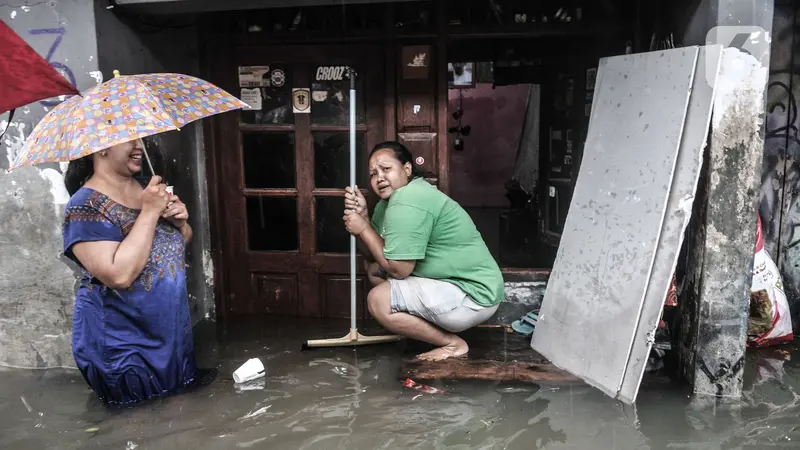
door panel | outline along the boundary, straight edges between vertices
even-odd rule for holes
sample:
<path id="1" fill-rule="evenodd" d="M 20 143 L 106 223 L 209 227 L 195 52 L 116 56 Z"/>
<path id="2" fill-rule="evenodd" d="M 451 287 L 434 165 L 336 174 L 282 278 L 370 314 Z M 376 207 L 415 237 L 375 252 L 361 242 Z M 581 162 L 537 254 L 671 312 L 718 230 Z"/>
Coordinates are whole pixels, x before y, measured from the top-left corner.
<path id="1" fill-rule="evenodd" d="M 263 313 L 279 315 L 297 315 L 299 311 L 299 307 L 297 285 L 297 277 L 292 275 L 268 273 L 252 273 L 252 286 L 255 293 L 251 308 L 247 312 L 254 314 Z"/>
<path id="2" fill-rule="evenodd" d="M 321 275 L 322 279 L 321 285 L 322 289 L 321 293 L 325 306 L 325 316 L 331 318 L 350 318 L 350 280 L 349 276 L 335 275 L 327 275 Z M 356 281 L 357 316 L 360 318 L 365 317 L 366 307 L 366 298 L 365 294 L 368 290 L 368 281 L 364 278 L 358 277 Z"/>
<path id="3" fill-rule="evenodd" d="M 296 184 L 295 151 L 295 143 L 294 132 L 247 132 L 242 134 L 242 144 L 244 179 L 244 188 L 249 189 L 286 188 L 295 188 Z"/>
<path id="4" fill-rule="evenodd" d="M 420 128 L 428 130 L 434 128 L 435 110 L 433 100 L 429 92 L 415 92 L 405 92 L 398 98 L 400 119 L 406 128 Z"/>
<path id="5" fill-rule="evenodd" d="M 350 243 L 349 233 L 344 228 L 342 224 L 342 219 L 344 207 L 344 198 L 337 196 L 319 197 L 315 198 L 315 212 L 316 226 L 315 233 L 317 253 L 349 253 Z"/>
<path id="6" fill-rule="evenodd" d="M 314 150 L 314 173 L 315 189 L 333 188 L 338 189 L 349 184 L 349 132 L 326 132 L 314 131 L 312 135 Z M 356 165 L 356 175 L 357 185 L 366 187 L 366 169 L 367 161 L 365 157 L 357 158 Z M 360 155 L 367 155 L 366 136 L 364 132 L 356 132 L 356 148 Z"/>
<path id="7" fill-rule="evenodd" d="M 298 214 L 297 201 L 296 197 L 281 197 L 263 195 L 246 197 L 246 209 L 248 237 L 247 244 L 247 250 L 260 252 L 275 251 L 297 251 L 299 247 L 299 234 L 297 218 Z"/>
<path id="8" fill-rule="evenodd" d="M 421 133 L 413 132 L 411 133 L 398 133 L 398 140 L 408 148 L 412 155 L 415 155 L 415 164 L 419 170 L 427 176 L 437 173 L 437 144 L 436 133 L 431 133 L 423 132 Z"/>
<path id="9" fill-rule="evenodd" d="M 366 187 L 366 159 L 369 148 L 383 140 L 383 71 L 385 64 L 378 47 L 359 46 L 305 47 L 284 46 L 279 48 L 242 48 L 229 55 L 226 76 L 214 82 L 231 92 L 239 93 L 242 88 L 260 90 L 261 109 L 226 115 L 219 122 L 221 149 L 217 156 L 221 166 L 221 208 L 228 235 L 225 259 L 230 295 L 224 302 L 225 313 L 294 315 L 318 317 L 349 317 L 349 236 L 342 224 L 344 187 L 349 183 L 349 82 L 342 69 L 352 63 L 357 69 L 357 169 L 359 186 Z M 311 112 L 294 114 L 291 102 L 293 88 L 311 88 Z M 241 66 L 264 66 L 261 86 L 240 86 L 238 76 Z M 366 286 L 363 274 L 358 283 L 359 315 L 363 315 Z"/>

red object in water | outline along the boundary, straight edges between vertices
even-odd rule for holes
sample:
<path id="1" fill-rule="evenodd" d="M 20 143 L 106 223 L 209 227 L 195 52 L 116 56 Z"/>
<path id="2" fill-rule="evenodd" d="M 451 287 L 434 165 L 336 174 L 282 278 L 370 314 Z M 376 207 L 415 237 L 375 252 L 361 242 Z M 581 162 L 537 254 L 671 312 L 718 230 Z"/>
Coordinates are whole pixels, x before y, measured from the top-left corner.
<path id="1" fill-rule="evenodd" d="M 70 83 L 5 23 L 0 19 L 0 86 L 0 114 L 34 102 L 62 95 L 79 94 L 78 90 Z"/>
<path id="2" fill-rule="evenodd" d="M 665 302 L 665 306 L 678 306 L 677 297 L 677 292 L 676 279 L 674 275 L 673 275 L 668 292 Z"/>
<path id="3" fill-rule="evenodd" d="M 432 394 L 440 394 L 446 391 L 425 385 L 417 383 L 409 378 L 407 378 L 403 383 L 405 387 L 411 388 L 425 393 Z"/>

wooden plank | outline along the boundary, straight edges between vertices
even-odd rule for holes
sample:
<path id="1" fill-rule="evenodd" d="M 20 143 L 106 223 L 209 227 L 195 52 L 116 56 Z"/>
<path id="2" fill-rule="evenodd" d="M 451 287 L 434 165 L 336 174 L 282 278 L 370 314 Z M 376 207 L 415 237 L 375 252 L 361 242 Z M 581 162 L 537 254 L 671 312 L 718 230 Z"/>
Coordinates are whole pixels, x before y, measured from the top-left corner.
<path id="1" fill-rule="evenodd" d="M 295 269 L 301 274 L 301 284 L 298 299 L 301 305 L 301 315 L 313 317 L 322 317 L 323 307 L 319 294 L 320 288 L 320 282 L 319 277 L 314 271 L 308 270 L 308 261 L 313 260 L 317 248 L 316 235 L 316 204 L 313 192 L 315 186 L 314 171 L 314 151 L 313 138 L 309 129 L 311 121 L 311 114 L 295 114 L 295 122 L 298 130 L 296 134 L 296 161 L 298 200 L 298 227 L 300 241 L 298 264 Z M 300 65 L 295 65 L 294 69 L 296 86 L 312 86 L 307 71 L 299 70 Z M 254 257 L 266 261 L 281 263 L 282 257 L 262 255 Z"/>
<path id="2" fill-rule="evenodd" d="M 240 46 L 233 51 L 239 59 L 240 65 L 258 65 L 268 61 L 273 64 L 277 62 L 287 62 L 295 64 L 334 64 L 340 62 L 347 64 L 355 57 L 374 54 L 374 46 L 368 45 L 315 45 L 313 46 L 272 46 L 268 47 L 248 46 Z"/>
<path id="3" fill-rule="evenodd" d="M 243 161 L 241 137 L 238 128 L 240 112 L 217 115 L 219 132 L 218 143 L 215 150 L 219 164 L 221 177 L 218 178 L 220 207 L 218 211 L 226 211 L 222 215 L 225 225 L 225 244 L 223 248 L 223 267 L 226 273 L 228 292 L 221 300 L 222 306 L 216 310 L 223 316 L 232 311 L 245 308 L 247 304 L 247 298 L 253 295 L 249 273 L 239 257 L 240 250 L 247 247 L 246 216 L 246 199 L 241 194 L 244 184 Z M 215 66 L 216 77 L 210 81 L 233 93 L 239 93 L 237 63 L 232 54 L 219 46 L 219 51 Z"/>
<path id="4" fill-rule="evenodd" d="M 470 380 L 509 381 L 533 383 L 583 383 L 580 379 L 564 371 L 558 369 L 550 363 L 540 363 L 500 362 L 483 360 L 461 359 L 452 359 L 438 362 L 404 361 L 401 371 L 401 378 L 410 378 L 416 381 L 449 380 Z"/>
<path id="5" fill-rule="evenodd" d="M 385 38 L 382 47 L 386 49 L 384 56 L 384 93 L 383 97 L 384 131 L 382 141 L 390 141 L 396 139 L 396 85 L 397 79 L 395 74 L 398 57 L 394 40 L 395 27 L 394 18 L 394 5 L 389 5 L 385 8 L 384 25 Z"/>
<path id="6" fill-rule="evenodd" d="M 450 40 L 495 39 L 508 39 L 558 37 L 585 37 L 613 35 L 616 31 L 616 23 L 600 22 L 593 26 L 583 26 L 574 24 L 552 23 L 538 23 L 533 26 L 527 25 L 503 25 L 498 27 L 484 26 L 471 27 L 467 26 L 450 26 L 446 32 Z"/>
<path id="7" fill-rule="evenodd" d="M 245 196 L 262 197 L 260 196 L 283 197 L 293 197 L 297 196 L 297 189 L 291 188 L 262 188 L 258 189 L 254 188 L 243 188 L 242 194 Z"/>
<path id="8" fill-rule="evenodd" d="M 448 23 L 448 2 L 441 1 L 438 6 L 437 16 L 439 36 L 436 42 L 435 58 L 430 68 L 435 68 L 436 76 L 436 96 L 437 114 L 436 118 L 437 144 L 437 173 L 438 181 L 437 186 L 439 190 L 446 194 L 450 195 L 450 174 L 449 141 L 447 133 L 449 116 L 448 105 L 447 56 L 448 39 L 446 34 Z"/>
<path id="9" fill-rule="evenodd" d="M 239 121 L 239 129 L 243 132 L 291 132 L 295 130 L 295 124 L 249 124 Z"/>
<path id="10" fill-rule="evenodd" d="M 204 136 L 204 147 L 206 155 L 206 175 L 208 194 L 208 210 L 209 214 L 211 255 L 214 269 L 214 293 L 216 318 L 224 318 L 225 300 L 229 293 L 225 271 L 224 254 L 223 250 L 225 242 L 225 222 L 224 215 L 220 214 L 221 208 L 220 176 L 219 139 L 219 121 L 216 116 L 202 121 Z M 201 32 L 199 43 L 201 51 L 199 53 L 201 75 L 206 79 L 212 79 L 217 78 L 216 72 L 221 65 L 211 63 L 218 54 L 218 50 L 205 32 Z"/>
<path id="11" fill-rule="evenodd" d="M 399 374 L 400 378 L 410 378 L 417 381 L 424 380 L 482 380 L 560 383 L 564 382 L 576 383 L 581 381 L 572 375 L 555 367 L 538 353 L 530 348 L 528 338 L 515 333 L 507 327 L 477 327 L 459 334 L 472 346 L 467 357 L 434 362 L 416 360 L 414 356 L 431 348 L 428 344 L 408 340 Z"/>

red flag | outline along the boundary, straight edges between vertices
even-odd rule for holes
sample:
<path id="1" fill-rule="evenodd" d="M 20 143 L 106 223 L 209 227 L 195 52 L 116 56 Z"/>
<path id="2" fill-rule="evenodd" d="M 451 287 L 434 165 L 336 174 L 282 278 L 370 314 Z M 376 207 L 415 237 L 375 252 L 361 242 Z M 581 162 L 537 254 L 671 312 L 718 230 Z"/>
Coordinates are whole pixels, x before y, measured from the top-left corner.
<path id="1" fill-rule="evenodd" d="M 79 94 L 78 90 L 71 84 L 6 24 L 0 19 L 0 53 L 0 113 L 6 112 L 25 105 L 41 100 L 62 95 Z"/>

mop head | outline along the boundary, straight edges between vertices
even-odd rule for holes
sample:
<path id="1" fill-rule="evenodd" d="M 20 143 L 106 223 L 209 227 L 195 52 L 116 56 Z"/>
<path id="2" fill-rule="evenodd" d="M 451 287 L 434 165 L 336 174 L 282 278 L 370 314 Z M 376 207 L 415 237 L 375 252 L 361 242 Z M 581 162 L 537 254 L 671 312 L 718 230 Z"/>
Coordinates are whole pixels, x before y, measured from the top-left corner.
<path id="1" fill-rule="evenodd" d="M 372 336 L 366 336 L 362 335 L 355 329 L 351 329 L 349 333 L 342 337 L 338 338 L 311 340 L 306 341 L 302 344 L 301 351 L 308 350 L 314 348 L 323 348 L 349 346 L 371 345 L 397 342 L 403 337 L 394 335 Z"/>

